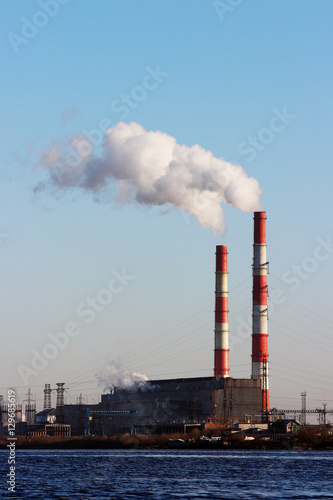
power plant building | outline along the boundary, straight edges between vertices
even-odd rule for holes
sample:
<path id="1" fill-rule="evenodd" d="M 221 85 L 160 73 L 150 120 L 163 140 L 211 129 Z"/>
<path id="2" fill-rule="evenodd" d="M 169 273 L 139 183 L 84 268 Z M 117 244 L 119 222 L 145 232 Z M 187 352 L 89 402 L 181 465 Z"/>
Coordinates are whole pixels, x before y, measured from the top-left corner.
<path id="1" fill-rule="evenodd" d="M 138 427 L 166 424 L 203 422 L 212 421 L 222 423 L 241 422 L 268 418 L 269 406 L 268 372 L 267 367 L 268 352 L 267 347 L 267 271 L 266 250 L 266 212 L 255 212 L 254 217 L 253 288 L 252 363 L 252 376 L 248 379 L 237 379 L 229 376 L 228 284 L 227 247 L 223 245 L 216 246 L 215 314 L 214 377 L 181 378 L 175 379 L 152 380 L 131 388 L 115 388 L 108 394 L 102 395 L 100 406 L 104 411 L 136 411 Z"/>
<path id="2" fill-rule="evenodd" d="M 194 378 L 173 379 L 165 380 L 151 380 L 139 388 L 125 389 L 115 389 L 112 393 L 103 395 L 101 405 L 106 410 L 137 410 L 137 425 L 154 424 L 170 424 L 179 422 L 186 423 L 208 422 L 210 420 L 216 420 L 221 423 L 226 423 L 237 420 L 242 422 L 245 417 L 255 416 L 260 419 L 261 413 L 261 385 L 260 380 L 207 377 Z"/>
<path id="3" fill-rule="evenodd" d="M 101 403 L 93 405 L 82 404 L 72 405 L 65 405 L 63 396 L 65 388 L 63 383 L 57 384 L 57 425 L 70 426 L 72 435 L 102 434 L 107 435 L 132 431 L 147 433 L 165 432 L 167 428 L 172 429 L 177 425 L 188 426 L 206 423 L 225 424 L 267 421 L 269 416 L 268 356 L 267 309 L 267 273 L 268 263 L 266 257 L 266 212 L 254 212 L 253 275 L 252 308 L 252 371 L 251 378 L 234 378 L 230 376 L 229 357 L 228 286 L 227 246 L 221 244 L 216 247 L 215 292 L 214 371 L 214 376 L 155 380 L 139 383 L 129 388 L 113 387 L 110 393 L 101 395 Z M 44 409 L 51 412 L 51 388 L 47 383 L 44 393 Z"/>

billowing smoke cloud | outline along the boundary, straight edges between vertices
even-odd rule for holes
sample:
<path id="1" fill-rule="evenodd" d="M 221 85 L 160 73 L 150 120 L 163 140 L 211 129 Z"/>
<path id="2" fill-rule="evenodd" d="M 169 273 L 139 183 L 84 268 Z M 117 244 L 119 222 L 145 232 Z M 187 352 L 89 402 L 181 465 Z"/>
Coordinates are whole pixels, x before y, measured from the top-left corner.
<path id="1" fill-rule="evenodd" d="M 198 145 L 190 147 L 178 144 L 175 138 L 159 131 L 147 132 L 140 124 L 133 122 L 129 124 L 120 121 L 116 126 L 108 129 L 105 133 L 102 156 L 93 155 L 91 143 L 86 136 L 77 134 L 71 137 L 70 142 L 75 151 L 75 155 L 66 153 L 59 143 L 40 153 L 39 165 L 49 173 L 49 180 L 35 187 L 35 193 L 48 187 L 60 189 L 79 188 L 93 192 L 96 200 L 105 198 L 105 193 L 110 189 L 116 199 L 124 203 L 134 201 L 142 205 L 174 207 L 182 209 L 197 218 L 201 225 L 220 232 L 224 231 L 224 215 L 221 204 L 225 203 L 246 212 L 251 212 L 262 208 L 260 201 L 261 190 L 257 180 L 248 176 L 241 166 L 237 166 L 215 157 Z"/>
<path id="2" fill-rule="evenodd" d="M 143 388 L 148 380 L 148 376 L 136 372 L 132 372 L 128 370 L 123 369 L 119 364 L 113 360 L 108 362 L 106 368 L 103 372 L 96 374 L 98 381 L 98 385 L 104 392 L 108 391 L 112 391 L 116 388 L 128 389 Z"/>

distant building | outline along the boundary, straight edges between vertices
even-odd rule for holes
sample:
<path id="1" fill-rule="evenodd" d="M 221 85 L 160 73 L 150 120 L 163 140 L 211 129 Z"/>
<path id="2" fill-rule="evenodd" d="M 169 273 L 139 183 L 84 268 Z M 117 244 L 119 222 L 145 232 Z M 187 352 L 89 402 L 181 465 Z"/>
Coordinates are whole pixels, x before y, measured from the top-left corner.
<path id="1" fill-rule="evenodd" d="M 8 408 L 7 404 L 0 404 L 0 422 L 6 423 L 7 421 L 8 423 Z M 19 404 L 15 405 L 15 422 L 19 422 L 22 421 L 22 405 L 17 405 Z"/>
<path id="2" fill-rule="evenodd" d="M 274 434 L 295 434 L 299 433 L 300 429 L 300 425 L 296 420 L 292 419 L 284 419 L 282 420 L 278 420 L 272 423 L 271 427 Z"/>
<path id="3" fill-rule="evenodd" d="M 27 426 L 27 433 L 28 437 L 41 437 L 45 436 L 70 437 L 71 435 L 71 425 L 61 423 L 57 423 L 57 413 L 56 409 L 45 409 L 37 413 L 35 419 L 35 423 Z"/>
<path id="4" fill-rule="evenodd" d="M 28 437 L 47 437 L 45 436 L 54 437 L 71 437 L 71 426 L 64 424 L 45 424 L 41 423 L 27 426 L 27 433 Z"/>
<path id="5" fill-rule="evenodd" d="M 52 424 L 56 422 L 56 410 L 54 409 L 44 409 L 36 414 L 35 419 L 35 423 L 38 424 L 45 423 L 45 424 L 49 423 Z"/>

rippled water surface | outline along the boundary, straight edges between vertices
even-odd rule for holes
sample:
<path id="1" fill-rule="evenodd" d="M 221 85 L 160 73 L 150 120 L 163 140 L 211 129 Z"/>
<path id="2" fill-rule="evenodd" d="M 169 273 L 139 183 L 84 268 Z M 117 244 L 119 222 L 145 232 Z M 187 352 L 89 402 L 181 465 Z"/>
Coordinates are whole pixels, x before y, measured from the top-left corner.
<path id="1" fill-rule="evenodd" d="M 333 452 L 263 451 L 237 451 L 129 450 L 124 451 L 116 450 L 21 450 L 16 450 L 16 493 L 7 492 L 6 475 L 9 471 L 7 450 L 0 450 L 1 472 L 0 498 L 39 499 L 152 499 L 297 499 L 333 499 Z"/>

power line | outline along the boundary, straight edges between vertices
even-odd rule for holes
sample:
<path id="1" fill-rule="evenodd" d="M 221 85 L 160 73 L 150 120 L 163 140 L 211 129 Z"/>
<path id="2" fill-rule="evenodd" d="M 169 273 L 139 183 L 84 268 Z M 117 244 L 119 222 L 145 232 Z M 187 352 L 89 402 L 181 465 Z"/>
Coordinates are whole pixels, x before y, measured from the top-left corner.
<path id="1" fill-rule="evenodd" d="M 284 330 L 286 330 L 286 326 L 280 324 L 275 321 L 271 320 L 271 322 L 272 322 L 283 329 L 283 331 L 280 330 L 276 333 L 280 334 L 285 335 L 290 338 L 297 342 L 299 342 L 309 346 L 313 349 L 315 349 L 328 354 L 333 354 L 326 351 L 328 350 L 321 349 L 317 346 L 316 345 L 312 345 L 302 340 L 300 340 L 287 334 Z M 298 335 L 302 335 L 303 337 L 308 338 L 312 341 L 312 338 L 298 332 L 288 327 L 288 331 L 292 331 Z M 270 331 L 274 331 L 274 329 L 272 330 Z M 327 346 L 330 347 L 332 346 Z"/>
<path id="2" fill-rule="evenodd" d="M 319 301 L 313 297 L 310 297 L 302 292 L 298 289 L 294 291 L 305 297 L 309 300 L 313 302 L 315 302 L 322 306 L 326 308 L 331 312 L 332 311 L 332 307 L 323 303 Z M 270 276 L 271 276 L 279 281 L 285 285 L 287 284 L 281 279 L 270 272 Z M 293 300 L 289 297 L 288 298 L 289 300 Z M 292 291 L 291 289 L 290 291 Z"/>

